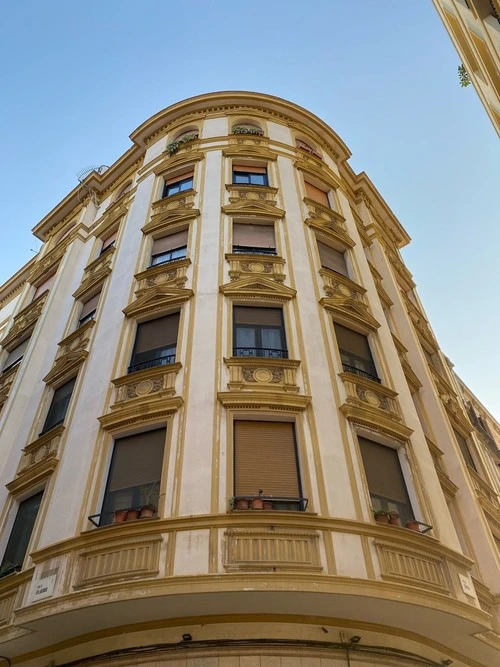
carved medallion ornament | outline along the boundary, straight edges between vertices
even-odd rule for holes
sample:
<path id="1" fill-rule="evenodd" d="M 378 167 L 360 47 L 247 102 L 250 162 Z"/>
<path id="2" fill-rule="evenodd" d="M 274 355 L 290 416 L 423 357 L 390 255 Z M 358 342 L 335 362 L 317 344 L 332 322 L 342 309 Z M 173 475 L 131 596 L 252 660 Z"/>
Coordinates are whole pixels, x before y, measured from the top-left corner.
<path id="1" fill-rule="evenodd" d="M 273 256 L 259 256 L 254 254 L 228 253 L 225 258 L 230 262 L 229 275 L 232 282 L 233 282 L 244 276 L 248 276 L 263 275 L 279 283 L 283 283 L 286 276 L 283 270 L 285 262 L 281 257 Z"/>
<path id="2" fill-rule="evenodd" d="M 297 384 L 297 370 L 300 365 L 300 361 L 288 359 L 270 359 L 233 357 L 224 359 L 229 371 L 229 381 L 227 386 L 230 390 L 255 389 L 259 391 L 275 391 L 280 390 L 287 393 L 295 394 L 299 392 Z"/>
<path id="3" fill-rule="evenodd" d="M 141 296 L 150 288 L 169 285 L 173 287 L 183 288 L 187 280 L 186 272 L 191 263 L 190 259 L 180 259 L 161 265 L 155 267 L 151 267 L 142 272 L 135 275 L 137 286 L 135 293 L 137 296 Z"/>

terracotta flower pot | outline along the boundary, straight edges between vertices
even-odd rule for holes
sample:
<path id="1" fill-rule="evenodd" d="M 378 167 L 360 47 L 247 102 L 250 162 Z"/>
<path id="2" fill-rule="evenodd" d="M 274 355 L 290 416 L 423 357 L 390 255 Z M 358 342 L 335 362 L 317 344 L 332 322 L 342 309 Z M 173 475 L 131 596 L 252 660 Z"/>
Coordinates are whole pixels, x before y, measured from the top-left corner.
<path id="1" fill-rule="evenodd" d="M 388 514 L 384 513 L 379 513 L 374 515 L 375 517 L 375 521 L 379 523 L 389 524 L 389 520 L 390 518 Z"/>
<path id="2" fill-rule="evenodd" d="M 420 526 L 418 521 L 412 520 L 413 521 L 409 521 L 405 524 L 408 529 L 416 532 L 420 532 Z"/>
<path id="3" fill-rule="evenodd" d="M 264 507 L 264 502 L 262 498 L 258 497 L 259 498 L 253 498 L 251 501 L 251 506 L 253 510 L 262 510 Z"/>
<path id="4" fill-rule="evenodd" d="M 249 501 L 246 499 L 240 498 L 235 501 L 235 509 L 238 510 L 248 510 L 249 508 Z"/>
<path id="5" fill-rule="evenodd" d="M 139 518 L 141 519 L 146 518 L 150 518 L 154 517 L 155 513 L 155 508 L 152 506 L 145 506 L 141 508 L 140 509 Z"/>
<path id="6" fill-rule="evenodd" d="M 389 515 L 389 524 L 392 525 L 397 526 L 401 526 L 400 515 L 396 512 L 391 512 Z"/>
<path id="7" fill-rule="evenodd" d="M 138 519 L 140 514 L 140 510 L 136 509 L 129 509 L 127 513 L 127 521 L 137 520 Z"/>
<path id="8" fill-rule="evenodd" d="M 271 510 L 273 509 L 273 505 L 272 501 L 264 501 L 263 504 L 263 509 L 266 510 Z"/>
<path id="9" fill-rule="evenodd" d="M 127 520 L 127 516 L 128 512 L 127 510 L 118 510 L 113 513 L 113 523 L 119 523 L 124 522 Z"/>

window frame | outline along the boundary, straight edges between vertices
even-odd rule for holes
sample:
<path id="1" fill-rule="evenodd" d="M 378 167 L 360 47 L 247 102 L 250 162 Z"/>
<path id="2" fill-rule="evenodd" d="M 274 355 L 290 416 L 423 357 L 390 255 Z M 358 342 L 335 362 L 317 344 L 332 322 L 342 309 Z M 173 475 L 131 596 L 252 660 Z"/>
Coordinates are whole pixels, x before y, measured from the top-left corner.
<path id="1" fill-rule="evenodd" d="M 178 352 L 180 321 L 182 310 L 163 314 L 149 320 L 142 322 L 138 322 L 136 327 L 132 351 L 127 369 L 127 374 L 129 375 L 143 370 L 161 366 L 167 367 L 177 362 Z M 175 344 L 170 343 L 163 346 L 142 352 L 136 352 L 138 341 L 139 326 L 153 322 L 173 315 L 178 315 L 177 334 Z M 166 355 L 154 356 L 149 359 L 133 363 L 138 354 L 142 354 L 153 353 L 159 351 L 165 352 L 167 350 L 174 350 Z M 162 359 L 167 359 L 166 363 L 161 363 Z M 160 363 L 153 363 L 159 360 Z M 142 366 L 142 368 L 137 368 L 137 366 Z"/>
<path id="2" fill-rule="evenodd" d="M 268 167 L 267 163 L 265 167 L 258 167 L 261 169 L 265 169 L 265 173 L 258 172 L 246 171 L 235 170 L 235 165 L 231 165 L 231 184 L 237 186 L 269 187 L 269 176 Z M 235 180 L 236 174 L 240 174 L 248 177 L 248 181 L 238 182 Z M 264 182 L 260 183 L 252 182 L 252 177 L 261 177 Z M 247 166 L 250 170 L 252 167 L 252 165 L 236 165 L 239 166 Z"/>
<path id="3" fill-rule="evenodd" d="M 6 542 L 5 547 L 0 565 L 0 579 L 12 573 L 22 571 L 30 552 L 30 548 L 43 501 L 45 492 L 45 487 L 27 495 L 21 500 L 16 499 L 17 505 L 16 511 L 10 526 L 9 535 Z M 11 563 L 11 568 L 6 568 L 5 558 L 6 558 L 12 536 L 15 529 L 21 507 L 28 501 L 38 497 L 40 495 L 40 500 L 33 521 L 22 559 L 20 563 Z M 26 520 L 21 523 L 22 534 L 25 534 L 25 530 Z M 10 516 L 13 515 L 12 507 Z"/>
<path id="4" fill-rule="evenodd" d="M 161 200 L 193 189 L 194 185 L 194 174 L 186 178 L 180 179 L 167 184 L 167 183 L 164 179 L 162 190 Z M 169 192 L 169 189 L 176 186 L 179 188 L 176 192 Z M 189 184 L 188 187 L 183 187 L 187 184 Z"/>
<path id="5" fill-rule="evenodd" d="M 370 343 L 369 335 L 362 333 L 350 328 L 349 327 L 334 320 L 333 323 L 335 340 L 340 359 L 343 372 L 349 372 L 377 383 L 381 384 L 382 380 L 378 374 L 378 371 L 372 349 Z M 348 354 L 352 361 L 366 362 L 367 360 L 354 353 L 349 352 L 341 348 L 337 334 L 336 326 L 341 326 L 348 331 L 363 337 L 365 338 L 370 356 L 371 367 L 369 371 L 364 368 L 359 368 L 351 363 L 346 363 L 344 360 L 342 355 L 347 356 Z"/>
<path id="6" fill-rule="evenodd" d="M 50 401 L 43 425 L 42 429 L 39 433 L 39 438 L 55 428 L 61 425 L 65 422 L 71 403 L 73 396 L 77 380 L 77 376 L 75 375 L 64 383 L 53 389 L 52 397 Z M 63 418 L 47 426 L 47 424 L 54 402 L 54 397 L 59 390 L 72 382 L 73 384 L 65 409 Z"/>
<path id="7" fill-rule="evenodd" d="M 277 306 L 266 307 L 261 305 L 237 304 L 232 304 L 232 331 L 233 337 L 232 354 L 233 358 L 262 358 L 289 359 L 289 354 L 286 333 L 284 311 L 283 307 Z M 236 323 L 235 310 L 238 308 L 251 308 L 260 309 L 265 308 L 269 310 L 279 311 L 281 321 L 280 330 L 280 338 L 281 348 L 266 348 L 262 347 L 262 329 L 276 329 L 276 326 L 268 325 L 255 325 L 249 324 L 247 325 Z M 238 328 L 255 328 L 255 341 L 256 345 L 254 347 L 246 346 L 237 346 L 237 332 Z M 237 354 L 236 351 L 245 349 L 259 351 L 275 351 L 281 353 L 278 355 L 251 355 Z"/>

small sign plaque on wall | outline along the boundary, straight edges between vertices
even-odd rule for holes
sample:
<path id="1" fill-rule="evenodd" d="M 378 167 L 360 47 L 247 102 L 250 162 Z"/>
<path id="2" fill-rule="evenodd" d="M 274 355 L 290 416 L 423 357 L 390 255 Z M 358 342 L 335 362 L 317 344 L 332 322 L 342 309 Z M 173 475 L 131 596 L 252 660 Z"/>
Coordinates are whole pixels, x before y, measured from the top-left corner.
<path id="1" fill-rule="evenodd" d="M 32 590 L 31 599 L 33 603 L 46 598 L 52 597 L 55 587 L 57 576 L 57 572 L 52 571 L 42 575 L 38 581 L 34 582 L 34 586 Z"/>
<path id="2" fill-rule="evenodd" d="M 463 592 L 467 595 L 471 597 L 475 598 L 477 597 L 475 589 L 472 580 L 468 577 L 460 573 L 458 573 L 459 578 Z"/>

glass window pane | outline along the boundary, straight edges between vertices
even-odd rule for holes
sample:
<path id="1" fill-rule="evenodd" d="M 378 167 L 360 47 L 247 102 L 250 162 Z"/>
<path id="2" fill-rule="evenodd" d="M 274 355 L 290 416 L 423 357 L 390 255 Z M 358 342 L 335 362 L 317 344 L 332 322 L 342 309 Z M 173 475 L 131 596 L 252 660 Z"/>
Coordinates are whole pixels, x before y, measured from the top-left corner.
<path id="1" fill-rule="evenodd" d="M 251 184 L 262 185 L 266 185 L 267 183 L 267 175 L 265 174 L 253 174 L 253 173 L 249 175 L 250 177 L 250 182 Z"/>
<path id="2" fill-rule="evenodd" d="M 261 332 L 262 340 L 262 348 L 277 350 L 275 349 L 281 349 L 282 344 L 281 335 L 281 329 L 263 328 Z"/>
<path id="3" fill-rule="evenodd" d="M 37 515 L 43 495 L 43 491 L 20 503 L 14 524 L 9 538 L 4 556 L 0 567 L 0 571 L 6 571 L 11 567 L 22 567 L 31 537 Z"/>
<path id="4" fill-rule="evenodd" d="M 244 173 L 238 172 L 233 172 L 233 183 L 236 184 L 247 184 L 250 182 L 249 175 Z"/>
<path id="5" fill-rule="evenodd" d="M 249 327 L 237 327 L 236 332 L 236 348 L 256 348 L 256 329 Z"/>
<path id="6" fill-rule="evenodd" d="M 191 189 L 193 186 L 193 179 L 187 179 L 185 180 L 180 182 L 179 187 L 179 191 L 183 191 Z"/>
<path id="7" fill-rule="evenodd" d="M 76 379 L 74 378 L 57 389 L 54 394 L 52 400 L 43 428 L 42 433 L 47 431 L 64 421 L 69 404 Z"/>

